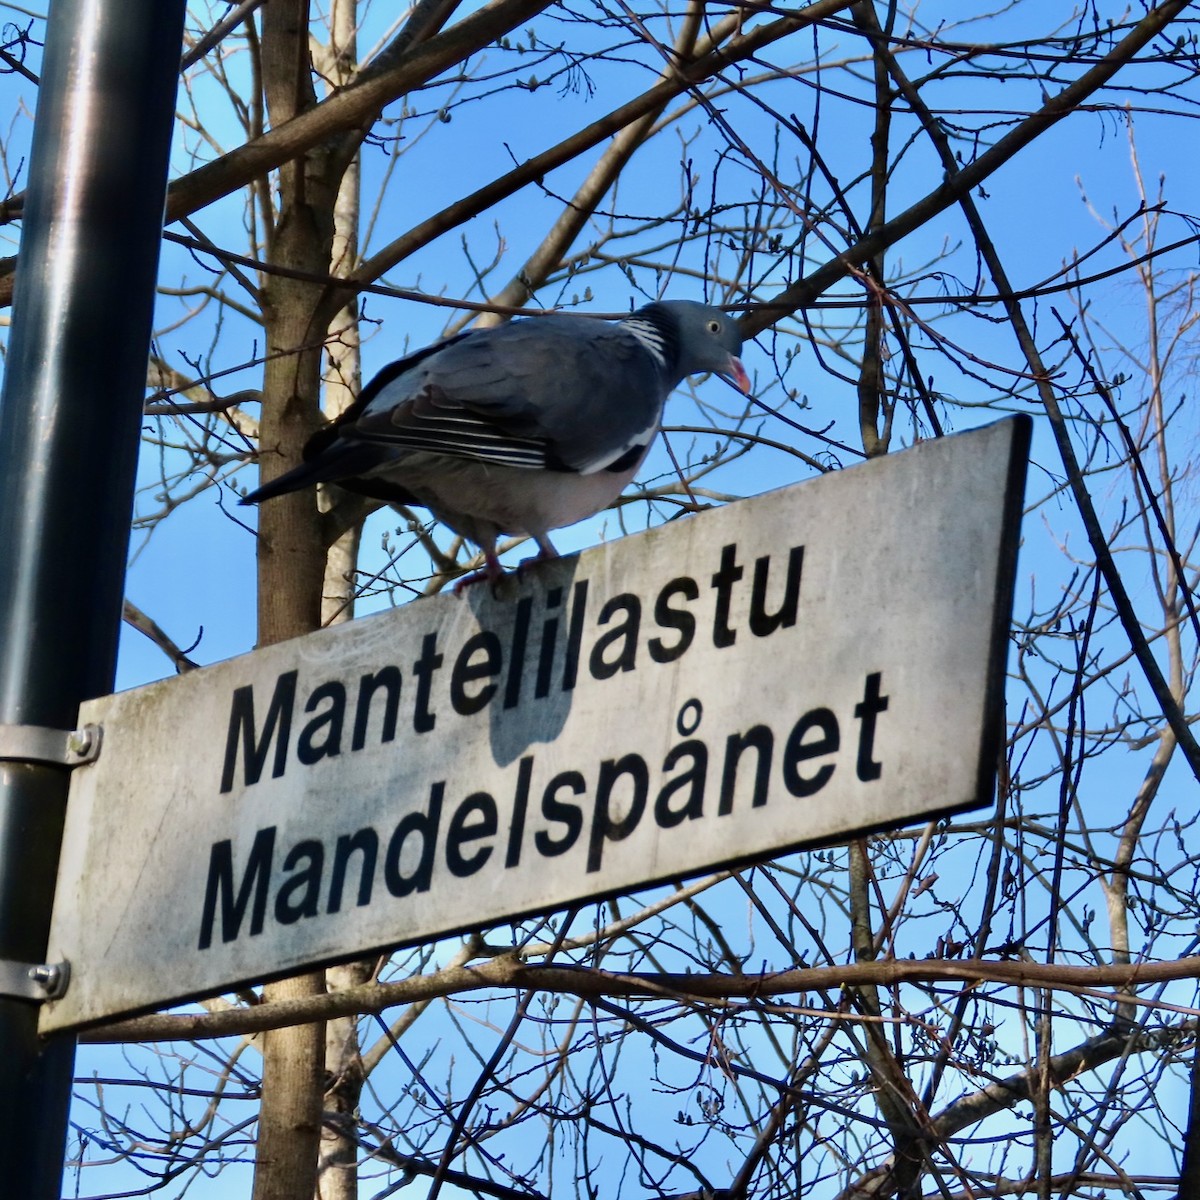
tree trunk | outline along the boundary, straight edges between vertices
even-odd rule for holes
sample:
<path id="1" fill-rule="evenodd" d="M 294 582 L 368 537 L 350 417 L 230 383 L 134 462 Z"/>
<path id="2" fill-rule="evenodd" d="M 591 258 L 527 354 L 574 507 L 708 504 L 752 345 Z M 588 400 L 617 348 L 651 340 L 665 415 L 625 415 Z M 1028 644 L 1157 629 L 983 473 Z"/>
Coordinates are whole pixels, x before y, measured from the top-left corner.
<path id="1" fill-rule="evenodd" d="M 270 1032 L 264 1043 L 263 1086 L 253 1200 L 306 1200 L 315 1194 L 323 1101 L 325 1030 L 321 1023 Z M 323 286 L 297 278 L 269 274 L 262 285 L 267 346 L 260 432 L 261 476 L 267 480 L 298 463 L 304 443 L 318 425 L 322 350 L 326 330 L 319 314 Z M 259 508 L 258 621 L 260 646 L 301 635 L 319 627 L 325 555 L 318 510 L 311 490 L 272 499 Z M 270 264 L 320 276 L 329 272 L 336 184 L 330 189 L 330 156 L 321 146 L 279 170 L 278 214 L 267 241 Z M 271 126 L 277 127 L 316 102 L 309 64 L 309 14 L 306 0 L 274 0 L 262 9 L 262 76 Z M 324 972 L 314 972 L 268 985 L 263 996 L 267 1003 L 324 992 Z"/>
<path id="2" fill-rule="evenodd" d="M 325 1024 L 325 1116 L 322 1124 L 316 1194 L 318 1200 L 358 1200 L 356 1117 L 365 1077 L 356 1017 L 336 1017 Z M 351 404 L 361 389 L 361 360 L 357 301 L 353 299 L 333 317 L 326 354 L 324 401 L 326 416 L 332 420 Z M 354 524 L 331 545 L 326 557 L 321 614 L 322 625 L 346 622 L 354 616 L 355 578 L 362 525 Z M 348 275 L 357 266 L 360 201 L 360 169 L 357 155 L 348 165 L 340 181 L 334 213 L 331 270 L 337 276 Z M 330 11 L 330 41 L 318 63 L 320 75 L 333 87 L 343 87 L 352 81 L 357 63 L 356 30 L 356 0 L 335 0 Z M 373 960 L 330 967 L 326 972 L 326 988 L 332 993 L 368 982 L 375 971 Z"/>

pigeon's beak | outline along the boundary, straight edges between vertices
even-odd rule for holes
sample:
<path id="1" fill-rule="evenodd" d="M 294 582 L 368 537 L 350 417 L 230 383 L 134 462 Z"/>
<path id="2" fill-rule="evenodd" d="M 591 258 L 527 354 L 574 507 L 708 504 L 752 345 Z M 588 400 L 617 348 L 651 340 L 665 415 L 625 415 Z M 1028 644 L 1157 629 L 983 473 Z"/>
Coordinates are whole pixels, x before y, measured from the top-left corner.
<path id="1" fill-rule="evenodd" d="M 720 373 L 731 380 L 738 389 L 744 394 L 749 394 L 751 389 L 751 382 L 740 359 L 734 355 L 730 355 L 725 368 Z"/>

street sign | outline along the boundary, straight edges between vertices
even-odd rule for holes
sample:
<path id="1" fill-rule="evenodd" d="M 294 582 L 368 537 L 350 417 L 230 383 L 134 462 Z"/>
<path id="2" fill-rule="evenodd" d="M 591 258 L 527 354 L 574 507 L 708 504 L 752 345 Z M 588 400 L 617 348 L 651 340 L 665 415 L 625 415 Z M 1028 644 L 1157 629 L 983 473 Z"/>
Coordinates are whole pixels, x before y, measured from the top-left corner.
<path id="1" fill-rule="evenodd" d="M 495 597 L 485 585 L 419 602 L 86 705 L 80 720 L 103 728 L 100 757 L 73 773 L 49 956 L 72 967 L 66 996 L 43 1005 L 42 1030 L 65 1028 L 227 990 L 237 985 L 732 864 L 988 803 L 1001 733 L 1005 651 L 1030 423 L 1018 417 L 669 524 L 529 571 Z"/>

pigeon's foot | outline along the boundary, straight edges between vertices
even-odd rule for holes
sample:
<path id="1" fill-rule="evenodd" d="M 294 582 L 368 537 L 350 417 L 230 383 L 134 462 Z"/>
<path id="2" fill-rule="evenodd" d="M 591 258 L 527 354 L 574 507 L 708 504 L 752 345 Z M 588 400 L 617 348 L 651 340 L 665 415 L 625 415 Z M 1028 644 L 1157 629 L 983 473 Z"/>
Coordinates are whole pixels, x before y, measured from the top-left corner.
<path id="1" fill-rule="evenodd" d="M 498 596 L 498 588 L 505 578 L 520 578 L 526 569 L 533 564 L 559 558 L 558 553 L 548 536 L 535 536 L 539 549 L 537 554 L 521 561 L 511 575 L 505 573 L 494 550 L 484 547 L 485 568 L 462 577 L 454 584 L 453 591 L 456 596 L 461 596 L 468 587 L 481 582 L 486 582 L 491 585 L 493 596 Z"/>
<path id="2" fill-rule="evenodd" d="M 535 538 L 539 547 L 538 553 L 521 561 L 516 569 L 518 575 L 531 565 L 559 558 L 557 551 L 546 535 L 542 535 Z"/>
<path id="3" fill-rule="evenodd" d="M 494 578 L 486 569 L 461 576 L 452 587 L 454 596 L 461 597 L 468 588 L 480 582 L 490 582 L 495 585 L 503 575 Z"/>
<path id="4" fill-rule="evenodd" d="M 486 582 L 492 585 L 493 595 L 499 582 L 505 577 L 505 573 L 493 549 L 484 546 L 485 565 L 484 569 L 463 576 L 457 580 L 453 587 L 453 595 L 461 597 L 468 587 L 481 582 Z"/>

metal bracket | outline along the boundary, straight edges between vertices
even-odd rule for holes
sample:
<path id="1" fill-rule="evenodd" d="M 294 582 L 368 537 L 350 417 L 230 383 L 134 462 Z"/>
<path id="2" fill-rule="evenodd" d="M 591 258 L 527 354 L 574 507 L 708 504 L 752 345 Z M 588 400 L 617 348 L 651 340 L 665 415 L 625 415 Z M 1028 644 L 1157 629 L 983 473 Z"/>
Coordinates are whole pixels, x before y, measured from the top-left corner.
<path id="1" fill-rule="evenodd" d="M 0 725 L 0 761 L 10 761 L 45 764 L 72 768 L 95 760 L 101 751 L 102 729 L 99 725 L 87 724 L 77 730 L 71 731 L 32 725 Z"/>
<path id="2" fill-rule="evenodd" d="M 0 997 L 41 1002 L 60 998 L 66 992 L 70 977 L 70 967 L 68 962 L 49 964 L 29 964 L 0 959 Z"/>

